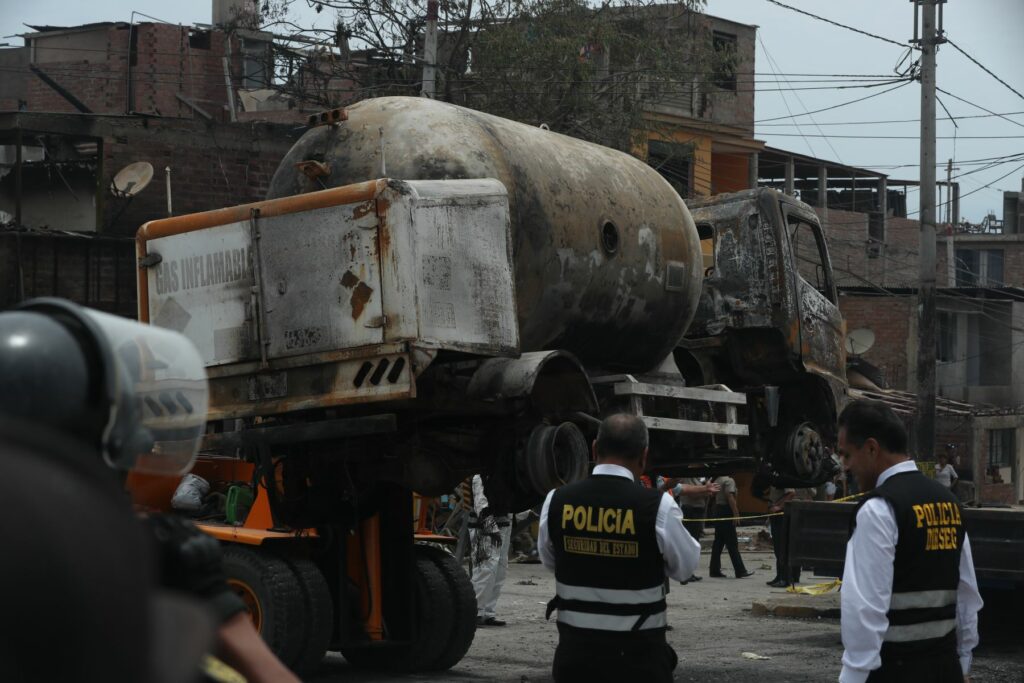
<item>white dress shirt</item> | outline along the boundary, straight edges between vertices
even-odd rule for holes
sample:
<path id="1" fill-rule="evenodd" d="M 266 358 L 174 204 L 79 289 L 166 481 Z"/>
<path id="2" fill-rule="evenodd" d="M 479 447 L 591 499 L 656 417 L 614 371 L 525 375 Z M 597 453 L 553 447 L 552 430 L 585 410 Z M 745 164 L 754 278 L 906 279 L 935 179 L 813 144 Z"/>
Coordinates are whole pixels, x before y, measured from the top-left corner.
<path id="1" fill-rule="evenodd" d="M 656 517 L 655 532 L 659 549 L 664 557 L 666 575 L 674 580 L 683 581 L 691 577 L 698 564 L 700 556 L 700 544 L 692 538 L 682 525 L 683 514 L 670 495 L 666 492 L 661 498 Z M 549 536 L 547 524 L 549 508 L 555 490 L 551 490 L 545 499 L 539 519 L 538 552 L 543 565 L 554 572 L 556 564 L 554 546 Z M 594 467 L 593 474 L 618 476 L 634 481 L 632 473 L 623 466 L 608 464 L 601 464 Z"/>
<path id="2" fill-rule="evenodd" d="M 839 683 L 864 683 L 871 671 L 881 666 L 880 650 L 888 625 L 887 614 L 892 596 L 895 550 L 898 539 L 898 527 L 892 507 L 884 498 L 871 498 L 858 510 L 855 531 L 847 546 L 841 594 L 841 630 L 844 649 Z M 965 534 L 960 561 L 960 579 L 957 592 L 957 643 L 962 673 L 969 674 L 973 650 L 978 643 L 977 613 L 983 605 L 978 589 L 969 541 Z M 916 463 L 908 460 L 887 469 L 878 477 L 877 487 L 893 475 L 916 470 Z"/>

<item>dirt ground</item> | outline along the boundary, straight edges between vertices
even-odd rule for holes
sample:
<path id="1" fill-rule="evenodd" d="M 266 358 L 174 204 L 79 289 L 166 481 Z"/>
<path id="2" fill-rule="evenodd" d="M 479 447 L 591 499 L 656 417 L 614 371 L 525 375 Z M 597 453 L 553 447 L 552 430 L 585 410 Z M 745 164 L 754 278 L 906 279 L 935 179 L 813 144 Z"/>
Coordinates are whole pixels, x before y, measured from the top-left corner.
<path id="1" fill-rule="evenodd" d="M 774 574 L 774 559 L 769 551 L 744 551 L 743 556 L 748 568 L 757 572 L 751 577 L 737 581 L 727 569 L 728 579 L 714 579 L 707 576 L 708 555 L 705 551 L 699 572 L 705 579 L 685 586 L 673 585 L 667 599 L 672 630 L 666 635 L 681 659 L 674 676 L 676 682 L 743 683 L 837 681 L 842 651 L 838 618 L 798 619 L 751 615 L 752 602 L 784 592 L 764 585 Z M 330 653 L 318 675 L 310 680 L 319 683 L 339 683 L 421 681 L 473 681 L 520 683 L 550 683 L 550 665 L 557 640 L 555 623 L 544 619 L 545 604 L 554 594 L 554 577 L 540 564 L 510 564 L 508 578 L 498 604 L 499 617 L 508 621 L 507 627 L 479 628 L 469 654 L 453 669 L 441 674 L 400 676 L 355 672 L 339 654 Z M 1013 614 L 1006 617 L 1006 625 L 992 625 L 975 654 L 974 683 L 1024 683 L 1024 641 L 1019 619 Z M 753 653 L 770 659 L 749 659 L 742 653 Z M 804 576 L 806 584 L 825 580 Z M 988 604 L 1001 602 L 998 597 Z"/>

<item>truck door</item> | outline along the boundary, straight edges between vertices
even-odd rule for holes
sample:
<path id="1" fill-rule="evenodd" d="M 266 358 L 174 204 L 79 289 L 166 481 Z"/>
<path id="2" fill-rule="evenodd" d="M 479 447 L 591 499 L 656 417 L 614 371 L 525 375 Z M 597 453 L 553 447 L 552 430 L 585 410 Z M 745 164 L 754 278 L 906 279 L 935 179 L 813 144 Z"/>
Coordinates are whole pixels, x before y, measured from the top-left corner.
<path id="1" fill-rule="evenodd" d="M 845 376 L 844 322 L 839 311 L 831 264 L 820 224 L 816 216 L 810 215 L 787 203 L 783 203 L 782 210 L 795 267 L 797 306 L 800 334 L 800 356 L 805 369 L 839 377 Z"/>

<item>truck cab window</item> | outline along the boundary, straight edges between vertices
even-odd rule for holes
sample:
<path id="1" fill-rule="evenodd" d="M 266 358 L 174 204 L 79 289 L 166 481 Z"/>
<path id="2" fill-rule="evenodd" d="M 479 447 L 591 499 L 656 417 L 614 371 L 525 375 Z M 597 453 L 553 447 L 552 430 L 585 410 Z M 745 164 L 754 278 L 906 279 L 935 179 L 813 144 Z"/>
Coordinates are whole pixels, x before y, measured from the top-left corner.
<path id="1" fill-rule="evenodd" d="M 826 298 L 835 303 L 834 290 L 831 278 L 831 274 L 825 265 L 828 261 L 820 235 L 810 223 L 795 215 L 787 215 L 787 227 L 793 256 L 801 276 L 816 287 Z"/>
<path id="2" fill-rule="evenodd" d="M 696 226 L 700 240 L 702 257 L 702 263 L 704 270 L 704 276 L 707 277 L 713 274 L 715 261 L 714 244 L 715 229 L 710 223 L 700 223 Z"/>

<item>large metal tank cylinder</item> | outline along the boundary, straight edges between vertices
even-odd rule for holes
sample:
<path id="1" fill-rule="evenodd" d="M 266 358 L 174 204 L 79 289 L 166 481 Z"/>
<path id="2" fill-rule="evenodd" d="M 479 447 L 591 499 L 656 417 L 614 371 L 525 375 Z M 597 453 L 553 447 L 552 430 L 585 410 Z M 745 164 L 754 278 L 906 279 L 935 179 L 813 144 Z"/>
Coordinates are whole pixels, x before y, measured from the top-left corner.
<path id="1" fill-rule="evenodd" d="M 689 211 L 672 187 L 652 168 L 627 154 L 542 129 L 425 98 L 390 97 L 362 101 L 347 109 L 348 120 L 334 126 L 319 126 L 308 131 L 290 150 L 273 177 L 268 195 L 271 199 L 385 176 L 405 180 L 497 178 L 509 192 L 521 351 L 564 349 L 576 354 L 586 365 L 632 372 L 650 370 L 673 350 L 695 313 L 702 279 L 699 239 Z M 327 163 L 330 174 L 310 179 L 295 164 L 309 159 Z"/>

